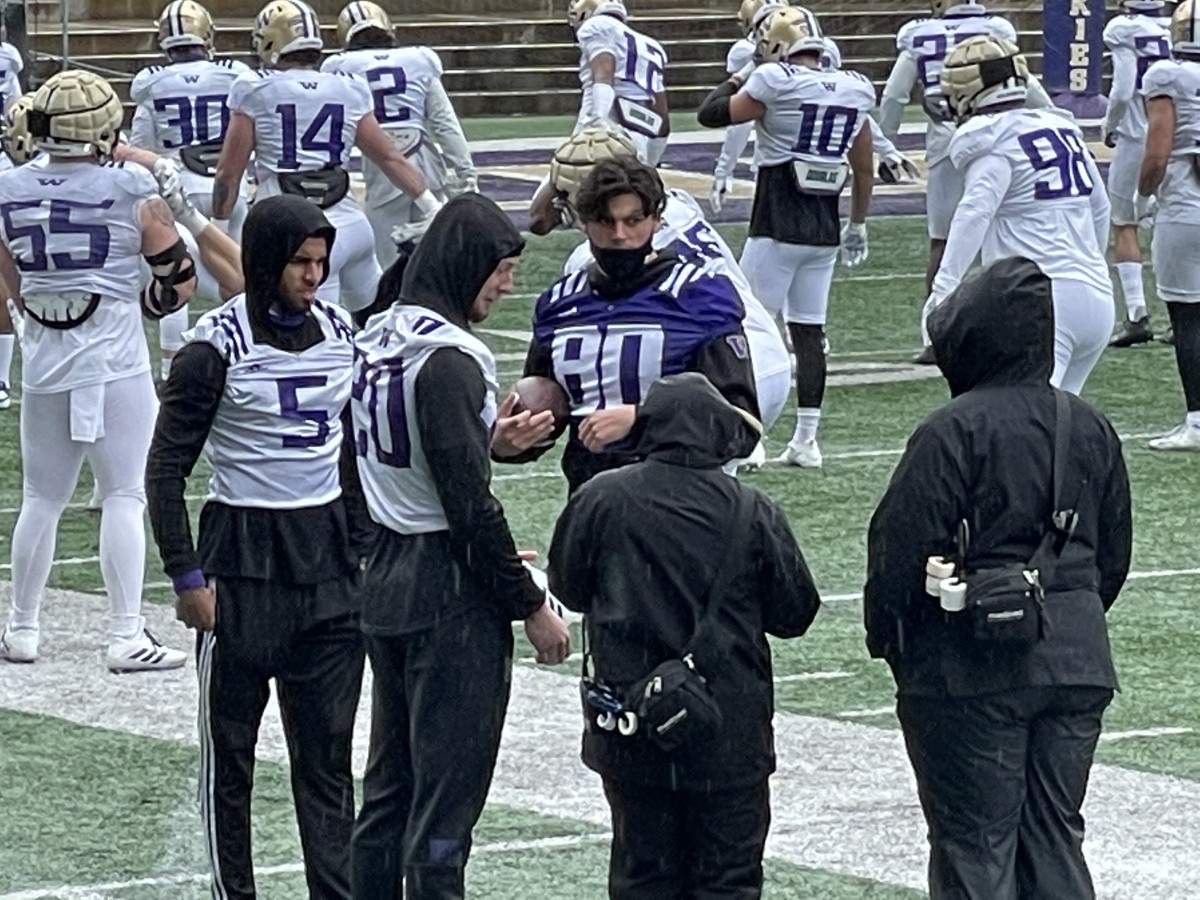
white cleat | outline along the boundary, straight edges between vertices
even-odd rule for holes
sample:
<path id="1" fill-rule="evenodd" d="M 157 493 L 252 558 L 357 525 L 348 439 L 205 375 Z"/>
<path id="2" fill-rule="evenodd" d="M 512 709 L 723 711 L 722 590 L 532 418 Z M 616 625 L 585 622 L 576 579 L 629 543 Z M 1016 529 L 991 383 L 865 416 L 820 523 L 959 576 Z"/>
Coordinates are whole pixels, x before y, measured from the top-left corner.
<path id="1" fill-rule="evenodd" d="M 6 410 L 10 408 L 12 404 L 11 392 L 7 383 L 0 382 L 0 410 Z"/>
<path id="2" fill-rule="evenodd" d="M 15 663 L 32 663 L 38 658 L 38 645 L 40 632 L 38 628 L 15 628 L 9 624 L 0 633 L 0 659 Z"/>
<path id="3" fill-rule="evenodd" d="M 803 442 L 790 441 L 784 452 L 777 458 L 776 462 L 804 468 L 821 468 L 823 463 L 821 451 L 815 439 Z"/>
<path id="4" fill-rule="evenodd" d="M 1164 436 L 1149 441 L 1149 447 L 1154 450 L 1165 451 L 1183 451 L 1200 452 L 1200 427 L 1184 423 Z"/>
<path id="5" fill-rule="evenodd" d="M 112 673 L 124 673 L 142 671 L 170 670 L 180 668 L 185 664 L 187 656 L 184 652 L 165 647 L 151 633 L 148 629 L 144 629 L 138 636 L 110 644 L 106 657 L 106 665 Z"/>

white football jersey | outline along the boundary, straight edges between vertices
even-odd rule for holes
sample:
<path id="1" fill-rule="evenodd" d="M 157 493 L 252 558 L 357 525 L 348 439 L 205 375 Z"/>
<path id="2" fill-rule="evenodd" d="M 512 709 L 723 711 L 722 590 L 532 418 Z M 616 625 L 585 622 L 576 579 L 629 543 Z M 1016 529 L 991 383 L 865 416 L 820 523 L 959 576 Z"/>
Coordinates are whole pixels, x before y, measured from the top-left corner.
<path id="1" fill-rule="evenodd" d="M 0 42 L 0 111 L 6 112 L 10 107 L 22 94 L 18 75 L 23 69 L 23 60 L 15 47 L 7 42 Z"/>
<path id="2" fill-rule="evenodd" d="M 897 49 L 902 54 L 908 54 L 915 64 L 918 79 L 926 97 L 941 97 L 940 77 L 946 55 L 959 44 L 971 37 L 992 35 L 1016 43 L 1017 37 L 1016 30 L 1010 22 L 1002 17 L 989 14 L 975 15 L 964 15 L 916 19 L 905 24 L 897 34 Z M 954 123 L 930 120 L 926 136 L 926 159 L 931 165 L 947 156 L 950 140 L 954 133 Z"/>
<path id="3" fill-rule="evenodd" d="M 1169 19 L 1137 14 L 1115 16 L 1106 26 L 1103 37 L 1105 44 L 1113 54 L 1114 87 L 1119 83 L 1132 86 L 1134 94 L 1116 130 L 1123 136 L 1141 141 L 1145 138 L 1147 124 L 1144 104 L 1139 94 L 1149 67 L 1159 60 L 1171 58 Z"/>
<path id="4" fill-rule="evenodd" d="M 184 338 L 186 342 L 207 342 L 217 349 L 228 364 L 224 389 L 203 453 L 212 470 L 207 498 L 233 506 L 280 509 L 313 507 L 329 503 L 341 495 L 339 464 L 342 442 L 341 414 L 350 397 L 353 354 L 352 322 L 344 309 L 316 300 L 311 311 L 320 324 L 325 339 L 302 351 L 291 352 L 255 342 L 244 293 L 202 316 Z"/>
<path id="5" fill-rule="evenodd" d="M 1174 59 L 1157 62 L 1150 67 L 1144 79 L 1142 93 L 1147 101 L 1166 96 L 1173 100 L 1176 122 L 1173 147 L 1166 174 L 1157 194 L 1159 205 L 1156 221 L 1194 225 L 1200 222 L 1200 114 L 1200 62 Z"/>
<path id="6" fill-rule="evenodd" d="M 136 74 L 130 88 L 130 96 L 136 105 L 130 143 L 159 153 L 177 156 L 180 148 L 197 144 L 219 143 L 223 142 L 229 119 L 228 97 L 234 80 L 240 75 L 250 71 L 246 65 L 232 60 L 198 60 L 146 67 Z"/>
<path id="7" fill-rule="evenodd" d="M 592 86 L 591 61 L 602 55 L 611 55 L 614 60 L 614 91 L 617 97 L 640 102 L 651 101 L 655 95 L 665 92 L 664 73 L 667 62 L 666 51 L 658 41 L 635 30 L 612 16 L 597 15 L 585 20 L 576 33 L 576 39 L 581 51 L 580 76 L 586 102 L 590 103 Z M 610 110 L 589 110 L 592 115 L 609 116 Z"/>
<path id="8" fill-rule="evenodd" d="M 726 71 L 731 74 L 737 73 L 749 63 L 754 61 L 756 49 L 756 42 L 747 36 L 735 42 L 728 51 L 726 59 Z"/>
<path id="9" fill-rule="evenodd" d="M 853 142 L 875 104 L 875 93 L 871 82 L 859 73 L 846 70 L 813 69 L 784 62 L 773 62 L 758 67 L 740 90 L 767 107 L 766 113 L 757 125 L 756 157 L 760 165 L 779 165 L 799 160 L 815 162 L 844 161 Z"/>
<path id="10" fill-rule="evenodd" d="M 399 304 L 372 318 L 355 339 L 354 385 L 352 399 L 352 418 L 358 450 L 358 469 L 367 505 L 374 521 L 400 534 L 421 534 L 445 530 L 448 525 L 424 451 L 416 417 L 407 412 L 416 409 L 415 383 L 424 364 L 438 348 L 455 348 L 477 361 L 487 386 L 484 403 L 478 414 L 488 429 L 495 423 L 498 383 L 494 358 L 486 344 L 432 310 L 420 306 Z"/>
<path id="11" fill-rule="evenodd" d="M 705 271 L 727 276 L 737 290 L 745 309 L 744 327 L 754 360 L 756 375 L 773 374 L 773 360 L 776 348 L 783 349 L 781 368 L 791 368 L 777 327 L 771 315 L 754 294 L 734 254 L 720 235 L 705 219 L 701 209 L 691 194 L 680 189 L 668 189 L 666 202 L 659 230 L 654 234 L 652 246 L 655 250 L 674 249 L 682 259 L 700 259 L 709 264 Z M 585 268 L 594 261 L 590 243 L 586 238 L 570 255 L 562 273 L 567 275 Z"/>
<path id="12" fill-rule="evenodd" d="M 358 76 L 305 69 L 251 70 L 234 80 L 229 99 L 230 110 L 245 114 L 254 121 L 256 139 L 255 150 L 256 172 L 262 197 L 279 194 L 276 172 L 311 171 L 332 166 L 345 167 L 349 159 L 359 121 L 373 110 L 374 102 L 366 82 Z"/>
<path id="13" fill-rule="evenodd" d="M 321 67 L 322 72 L 338 72 L 357 75 L 366 81 L 373 97 L 373 110 L 380 125 L 386 130 L 414 128 L 426 133 L 425 100 L 431 84 L 442 77 L 443 67 L 438 55 L 428 46 L 367 49 L 341 52 L 326 58 Z"/>
<path id="14" fill-rule="evenodd" d="M 149 365 L 138 294 L 142 281 L 142 235 L 139 217 L 143 202 L 158 195 L 157 183 L 147 169 L 134 165 L 57 161 L 44 154 L 0 176 L 0 236 L 21 274 L 21 295 L 99 294 L 103 297 L 93 315 L 75 328 L 65 330 L 45 328 L 28 317 L 22 347 L 25 389 L 34 392 L 55 392 L 109 381 L 146 371 Z"/>
<path id="15" fill-rule="evenodd" d="M 967 174 L 967 192 L 971 185 L 969 167 L 980 158 L 1004 159 L 1011 169 L 1011 181 L 989 226 L 980 252 L 984 266 L 1006 257 L 1018 256 L 1034 260 L 1048 276 L 1086 282 L 1101 291 L 1111 292 L 1111 281 L 1103 249 L 1098 243 L 1092 211 L 1091 193 L 1104 190 L 1080 129 L 1073 121 L 1047 110 L 1020 109 L 973 117 L 960 127 L 951 143 L 950 156 L 956 168 Z"/>

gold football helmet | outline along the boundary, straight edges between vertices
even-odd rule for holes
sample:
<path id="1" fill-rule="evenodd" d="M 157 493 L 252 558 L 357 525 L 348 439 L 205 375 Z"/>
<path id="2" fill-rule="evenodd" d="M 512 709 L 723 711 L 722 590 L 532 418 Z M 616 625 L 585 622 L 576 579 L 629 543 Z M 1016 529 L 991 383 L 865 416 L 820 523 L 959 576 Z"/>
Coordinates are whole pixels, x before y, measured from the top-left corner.
<path id="1" fill-rule="evenodd" d="M 571 0 L 568 4 L 568 21 L 571 28 L 577 30 L 583 22 L 595 15 L 607 14 L 615 16 L 623 22 L 627 20 L 628 14 L 623 0 Z"/>
<path id="2" fill-rule="evenodd" d="M 815 16 L 809 11 L 801 7 L 785 7 L 773 11 L 760 25 L 756 50 L 756 59 L 762 62 L 783 61 L 795 54 L 807 51 L 819 54 L 825 52 L 826 47 L 823 35 Z"/>
<path id="3" fill-rule="evenodd" d="M 1030 73 L 1025 58 L 1015 44 L 994 36 L 976 36 L 966 40 L 947 55 L 941 74 L 941 88 L 950 109 L 960 120 L 993 106 L 1016 101 L 1024 102 L 1027 96 Z"/>
<path id="4" fill-rule="evenodd" d="M 1171 27 L 1172 48 L 1175 53 L 1190 55 L 1200 55 L 1200 5 L 1193 0 L 1183 0 L 1172 14 Z"/>
<path id="5" fill-rule="evenodd" d="M 36 91 L 27 115 L 28 130 L 37 148 L 53 155 L 79 156 L 94 152 L 102 160 L 108 159 L 117 141 L 123 115 L 122 105 L 110 83 L 95 73 L 79 70 L 66 70 L 51 77 Z"/>
<path id="6" fill-rule="evenodd" d="M 35 155 L 36 151 L 28 126 L 28 113 L 33 103 L 33 94 L 25 94 L 12 103 L 4 118 L 4 124 L 2 136 L 4 150 L 15 165 L 22 165 Z"/>
<path id="7" fill-rule="evenodd" d="M 765 19 L 773 12 L 789 5 L 788 0 L 743 0 L 738 13 L 738 21 L 746 37 L 752 37 Z"/>
<path id="8" fill-rule="evenodd" d="M 156 22 L 160 49 L 166 51 L 177 47 L 194 46 L 203 46 L 212 51 L 215 31 L 212 19 L 207 9 L 193 0 L 173 0 L 162 12 Z"/>
<path id="9" fill-rule="evenodd" d="M 282 55 L 296 51 L 323 48 L 319 23 L 314 10 L 301 0 L 273 0 L 261 10 L 256 19 L 252 34 L 252 48 L 259 58 L 266 66 L 274 66 Z"/>
<path id="10" fill-rule="evenodd" d="M 555 150 L 550 169 L 550 181 L 554 188 L 567 196 L 562 210 L 565 224 L 574 225 L 577 218 L 574 209 L 574 202 L 583 183 L 597 163 L 611 159 L 637 156 L 636 148 L 629 137 L 622 132 L 598 128 L 587 128 L 570 137 Z"/>
<path id="11" fill-rule="evenodd" d="M 339 43 L 344 47 L 353 36 L 368 28 L 376 28 L 393 34 L 393 26 L 387 13 L 381 6 L 369 0 L 355 0 L 345 6 L 339 14 L 337 22 L 337 31 Z"/>
<path id="12" fill-rule="evenodd" d="M 931 11 L 934 17 L 939 17 L 944 16 L 947 12 L 972 11 L 981 13 L 985 10 L 980 2 L 962 2 L 962 0 L 930 0 Z M 965 8 L 960 11 L 960 7 Z"/>

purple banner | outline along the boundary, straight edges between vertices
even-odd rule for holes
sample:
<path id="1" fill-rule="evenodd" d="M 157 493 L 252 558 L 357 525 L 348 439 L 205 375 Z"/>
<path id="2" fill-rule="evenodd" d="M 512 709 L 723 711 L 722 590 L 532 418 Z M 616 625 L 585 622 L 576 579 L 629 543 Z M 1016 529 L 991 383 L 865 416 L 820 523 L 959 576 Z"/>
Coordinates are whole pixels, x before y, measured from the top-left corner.
<path id="1" fill-rule="evenodd" d="M 1103 33 L 1106 17 L 1105 0 L 1047 0 L 1044 4 L 1044 40 L 1043 79 L 1046 89 L 1059 104 L 1078 111 L 1103 103 L 1097 99 L 1101 91 L 1103 56 Z"/>

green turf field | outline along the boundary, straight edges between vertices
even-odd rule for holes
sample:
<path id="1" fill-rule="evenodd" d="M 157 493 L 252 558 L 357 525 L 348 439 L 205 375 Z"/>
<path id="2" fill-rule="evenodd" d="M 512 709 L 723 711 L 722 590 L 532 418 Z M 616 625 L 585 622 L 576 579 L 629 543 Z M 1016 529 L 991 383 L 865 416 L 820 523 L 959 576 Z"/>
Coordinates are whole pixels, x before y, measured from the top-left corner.
<path id="1" fill-rule="evenodd" d="M 783 502 L 828 604 L 805 639 L 774 645 L 780 709 L 822 720 L 892 729 L 891 686 L 885 667 L 868 659 L 862 643 L 861 608 L 853 597 L 863 584 L 865 525 L 911 429 L 948 395 L 942 382 L 907 364 L 917 340 L 925 246 L 923 221 L 889 218 L 872 224 L 870 261 L 852 274 L 838 272 L 830 307 L 831 385 L 819 436 L 826 460 L 822 471 L 770 468 L 749 476 L 752 484 Z M 114 680 L 92 661 L 64 683 L 52 702 L 22 713 L 0 708 L 0 900 L 37 897 L 192 898 L 207 896 L 195 791 L 196 751 L 190 744 L 83 726 L 67 710 L 77 694 Z M 1200 458 L 1146 450 L 1146 436 L 1167 430 L 1182 419 L 1182 399 L 1170 349 L 1158 344 L 1105 354 L 1084 395 L 1107 414 L 1124 437 L 1135 500 L 1135 572 L 1111 618 L 1116 659 L 1124 687 L 1105 723 L 1116 738 L 1101 745 L 1099 759 L 1124 769 L 1177 776 L 1182 791 L 1200 782 L 1200 655 L 1195 653 L 1195 600 L 1200 577 L 1192 500 L 1200 491 Z M 586 898 L 603 896 L 606 849 L 604 824 L 495 803 L 484 814 L 470 871 L 471 896 L 483 898 Z M 302 897 L 302 878 L 284 765 L 261 762 L 255 800 L 260 897 Z M 532 467 L 497 467 L 496 489 L 521 544 L 544 552 L 566 490 L 549 456 Z M 833 900 L 919 897 L 882 870 L 869 880 L 795 864 L 778 857 L 769 864 L 770 897 Z M 502 302 L 484 328 L 525 333 L 534 296 L 552 281 L 576 235 L 532 239 L 520 268 L 516 295 Z M 95 513 L 72 507 L 63 518 L 52 585 L 83 592 L 100 592 Z M 7 543 L 21 498 L 16 406 L 0 417 L 0 541 Z M 505 384 L 518 378 L 524 340 L 489 334 Z M 170 601 L 154 552 L 148 566 L 148 600 L 160 604 Z M 780 451 L 794 423 L 787 412 L 772 433 L 769 450 Z M 746 229 L 736 226 L 720 229 L 737 251 Z M 13 667 L 0 665 L 0 695 L 16 676 Z M 79 891 L 38 892 L 62 885 L 92 886 Z M 91 488 L 85 476 L 75 497 L 82 504 Z M 202 495 L 203 479 L 197 474 L 189 493 Z M 1200 832 L 1180 835 L 1194 849 Z M 1164 309 L 1155 302 L 1151 312 L 1162 324 Z M 1105 894 L 1101 896 L 1165 897 L 1161 894 Z"/>

